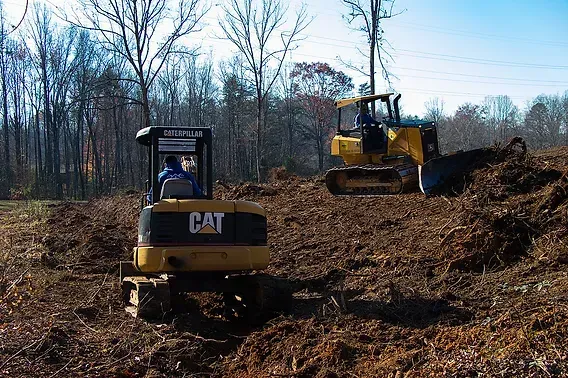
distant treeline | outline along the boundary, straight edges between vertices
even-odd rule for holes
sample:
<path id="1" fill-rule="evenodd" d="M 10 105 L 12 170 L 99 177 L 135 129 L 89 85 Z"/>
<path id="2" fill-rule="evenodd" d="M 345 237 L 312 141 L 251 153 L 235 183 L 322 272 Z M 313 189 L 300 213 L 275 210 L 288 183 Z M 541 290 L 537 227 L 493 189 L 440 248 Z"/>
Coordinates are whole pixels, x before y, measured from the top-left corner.
<path id="1" fill-rule="evenodd" d="M 508 96 L 489 96 L 480 104 L 464 103 L 452 114 L 446 114 L 443 110 L 443 102 L 436 98 L 426 102 L 425 118 L 437 121 L 441 149 L 446 152 L 458 149 L 466 150 L 490 145 L 495 143 L 509 140 L 514 136 L 520 136 L 525 139 L 531 149 L 541 149 L 561 145 L 568 145 L 568 90 L 562 95 L 540 95 L 528 102 L 523 110 L 518 108 Z"/>
<path id="2" fill-rule="evenodd" d="M 91 31 L 57 23 L 49 9 L 37 6 L 29 10 L 26 22 L 14 33 L 8 32 L 4 17 L 0 26 L 0 83 L 2 87 L 0 130 L 0 198 L 72 198 L 83 199 L 131 188 L 142 188 L 146 177 L 146 151 L 135 143 L 136 132 L 146 124 L 142 93 L 136 72 L 122 56 L 101 45 Z M 275 82 L 261 102 L 243 56 L 215 63 L 213 57 L 193 50 L 185 53 L 168 55 L 163 66 L 145 95 L 148 100 L 151 124 L 211 127 L 214 134 L 214 178 L 232 181 L 248 181 L 265 180 L 271 168 L 281 166 L 299 174 L 316 174 L 339 162 L 329 154 L 329 145 L 337 123 L 334 99 L 355 94 L 366 94 L 369 86 L 363 86 L 356 92 L 350 77 L 324 63 L 291 63 L 281 70 Z M 524 109 L 518 109 L 507 96 L 487 98 L 481 105 L 463 104 L 453 115 L 444 114 L 442 101 L 435 99 L 426 104 L 425 118 L 438 122 L 441 147 L 446 151 L 480 147 L 518 135 L 526 138 L 532 148 L 542 148 L 568 143 L 568 92 L 562 96 L 538 96 Z M 355 110 L 343 114 L 343 123 L 350 128 Z M 263 114 L 258 114 L 259 103 Z"/>

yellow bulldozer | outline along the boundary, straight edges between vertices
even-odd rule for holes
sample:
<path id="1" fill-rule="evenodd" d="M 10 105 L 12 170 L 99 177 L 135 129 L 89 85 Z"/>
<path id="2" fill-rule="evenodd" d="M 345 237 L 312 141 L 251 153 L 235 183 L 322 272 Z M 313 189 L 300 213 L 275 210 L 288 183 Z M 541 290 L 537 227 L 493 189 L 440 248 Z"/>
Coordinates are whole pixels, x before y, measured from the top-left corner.
<path id="1" fill-rule="evenodd" d="M 133 315 L 148 318 L 160 317 L 171 310 L 173 298 L 188 292 L 222 292 L 226 306 L 233 314 L 253 317 L 266 310 L 272 310 L 285 303 L 288 293 L 279 279 L 258 273 L 269 265 L 269 249 L 267 245 L 267 229 L 266 212 L 259 204 L 247 201 L 214 200 L 212 176 L 212 134 L 210 128 L 168 127 L 148 127 L 137 132 L 136 141 L 149 149 L 148 180 L 153 189 L 145 194 L 139 220 L 138 241 L 133 253 L 133 260 L 120 263 L 120 278 L 123 299 L 127 311 Z M 183 156 L 186 161 L 188 157 L 194 162 L 197 174 L 195 180 L 201 191 L 197 196 L 190 181 L 183 177 L 166 179 L 160 187 L 158 179 L 161 155 Z"/>
<path id="2" fill-rule="evenodd" d="M 331 143 L 331 154 L 342 158 L 346 165 L 327 170 L 325 178 L 327 189 L 334 195 L 383 195 L 396 194 L 416 189 L 419 185 L 424 194 L 430 194 L 450 177 L 471 164 L 481 153 L 481 149 L 443 155 L 439 151 L 437 131 L 435 122 L 422 120 L 401 119 L 398 102 L 401 98 L 401 94 L 387 93 L 338 100 L 335 104 L 338 110 L 338 118 L 337 131 Z M 386 113 L 378 126 L 364 121 L 370 119 L 364 116 L 369 103 L 379 101 L 386 105 Z M 358 119 L 362 120 L 351 129 L 342 129 L 341 109 L 354 104 L 358 107 Z"/>

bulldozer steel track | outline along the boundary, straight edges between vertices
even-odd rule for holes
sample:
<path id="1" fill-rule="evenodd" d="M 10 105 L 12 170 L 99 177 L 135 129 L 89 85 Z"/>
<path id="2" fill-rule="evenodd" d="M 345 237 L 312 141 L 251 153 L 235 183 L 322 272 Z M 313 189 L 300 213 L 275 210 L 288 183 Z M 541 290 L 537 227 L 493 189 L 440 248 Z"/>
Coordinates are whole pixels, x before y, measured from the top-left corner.
<path id="1" fill-rule="evenodd" d="M 335 195 L 361 195 L 365 196 L 384 195 L 392 195 L 411 190 L 417 187 L 418 183 L 418 167 L 412 164 L 392 165 L 381 165 L 368 164 L 364 165 L 354 165 L 332 168 L 326 172 L 326 185 L 329 191 Z M 338 184 L 338 180 L 343 181 L 344 186 L 342 187 Z M 342 173 L 346 176 L 341 178 Z"/>

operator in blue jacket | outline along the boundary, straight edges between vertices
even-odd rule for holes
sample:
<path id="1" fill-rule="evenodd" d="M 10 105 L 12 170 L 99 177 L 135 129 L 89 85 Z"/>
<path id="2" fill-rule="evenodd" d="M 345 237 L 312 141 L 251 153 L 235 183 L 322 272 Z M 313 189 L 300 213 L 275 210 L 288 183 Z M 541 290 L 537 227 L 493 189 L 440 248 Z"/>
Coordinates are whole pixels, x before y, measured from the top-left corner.
<path id="1" fill-rule="evenodd" d="M 183 169 L 181 163 L 177 160 L 176 156 L 170 155 L 165 158 L 165 167 L 163 171 L 158 175 L 158 193 L 161 193 L 162 186 L 164 182 L 168 179 L 173 178 L 184 178 L 191 182 L 193 189 L 193 195 L 197 197 L 202 196 L 202 192 L 195 180 L 192 174 L 188 172 Z M 151 200 L 151 196 L 153 188 L 151 188 L 148 197 L 148 202 L 152 201 Z"/>
<path id="2" fill-rule="evenodd" d="M 355 126 L 353 127 L 359 129 L 360 125 L 360 121 L 362 118 L 363 124 L 364 125 L 370 125 L 379 126 L 382 124 L 381 123 L 375 120 L 372 116 L 368 114 L 368 111 L 367 104 L 362 104 L 360 109 L 360 113 L 356 114 L 354 121 Z"/>

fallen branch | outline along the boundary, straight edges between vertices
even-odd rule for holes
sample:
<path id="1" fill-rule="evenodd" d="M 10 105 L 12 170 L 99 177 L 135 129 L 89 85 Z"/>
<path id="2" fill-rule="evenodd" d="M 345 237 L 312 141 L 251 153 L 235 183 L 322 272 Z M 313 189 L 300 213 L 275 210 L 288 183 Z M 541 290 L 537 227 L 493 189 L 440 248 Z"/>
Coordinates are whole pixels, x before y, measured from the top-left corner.
<path id="1" fill-rule="evenodd" d="M 75 311 L 74 309 L 73 312 L 73 313 L 79 320 L 84 326 L 90 330 L 95 333 L 98 333 L 98 331 L 87 325 L 80 317 Z"/>
<path id="2" fill-rule="evenodd" d="M 73 358 L 71 358 L 65 365 L 49 377 L 49 378 L 53 378 L 57 376 L 61 372 L 75 359 Z"/>
<path id="3" fill-rule="evenodd" d="M 442 239 L 440 243 L 440 247 L 444 246 L 447 240 L 457 232 L 457 231 L 466 229 L 470 226 L 457 226 L 450 230 L 446 236 Z"/>
<path id="4" fill-rule="evenodd" d="M 186 332 L 181 335 L 183 336 L 190 336 L 196 339 L 206 342 L 223 343 L 225 343 L 229 340 L 221 340 L 205 338 L 201 336 L 197 335 L 187 332 Z M 169 341 L 174 341 L 179 339 L 169 339 L 171 340 L 166 340 Z"/>
<path id="5" fill-rule="evenodd" d="M 46 334 L 37 340 L 30 344 L 22 348 L 17 352 L 4 361 L 0 366 L 0 370 L 1 369 L 9 363 L 7 362 L 9 362 L 16 357 L 21 353 L 34 346 L 39 342 L 43 340 L 49 332 L 46 333 Z"/>
<path id="6" fill-rule="evenodd" d="M 440 228 L 439 233 L 439 239 L 442 239 L 442 236 L 441 236 L 446 227 L 454 220 L 454 216 L 453 216 Z"/>
<path id="7" fill-rule="evenodd" d="M 129 357 L 130 357 L 131 353 L 128 353 L 128 354 L 112 362 L 107 363 L 102 365 L 94 366 L 90 367 L 89 369 L 84 372 L 87 373 L 93 370 L 98 369 L 107 368 L 116 364 L 117 364 L 122 361 Z"/>
<path id="8" fill-rule="evenodd" d="M 108 275 L 108 273 L 106 273 L 102 283 L 101 284 L 91 297 L 87 302 L 85 305 L 86 306 L 87 306 L 92 302 L 95 297 L 100 291 L 106 282 Z"/>
<path id="9" fill-rule="evenodd" d="M 29 268 L 28 268 L 15 280 L 12 283 L 5 291 L 7 294 L 1 299 L 4 300 L 9 296 L 9 291 L 15 286 L 21 282 L 25 274 L 28 272 Z"/>
<path id="10" fill-rule="evenodd" d="M 65 264 L 61 264 L 56 266 L 55 269 L 66 268 L 81 266 L 89 266 L 98 264 L 95 262 L 90 262 L 86 261 L 85 262 L 81 262 Z"/>

